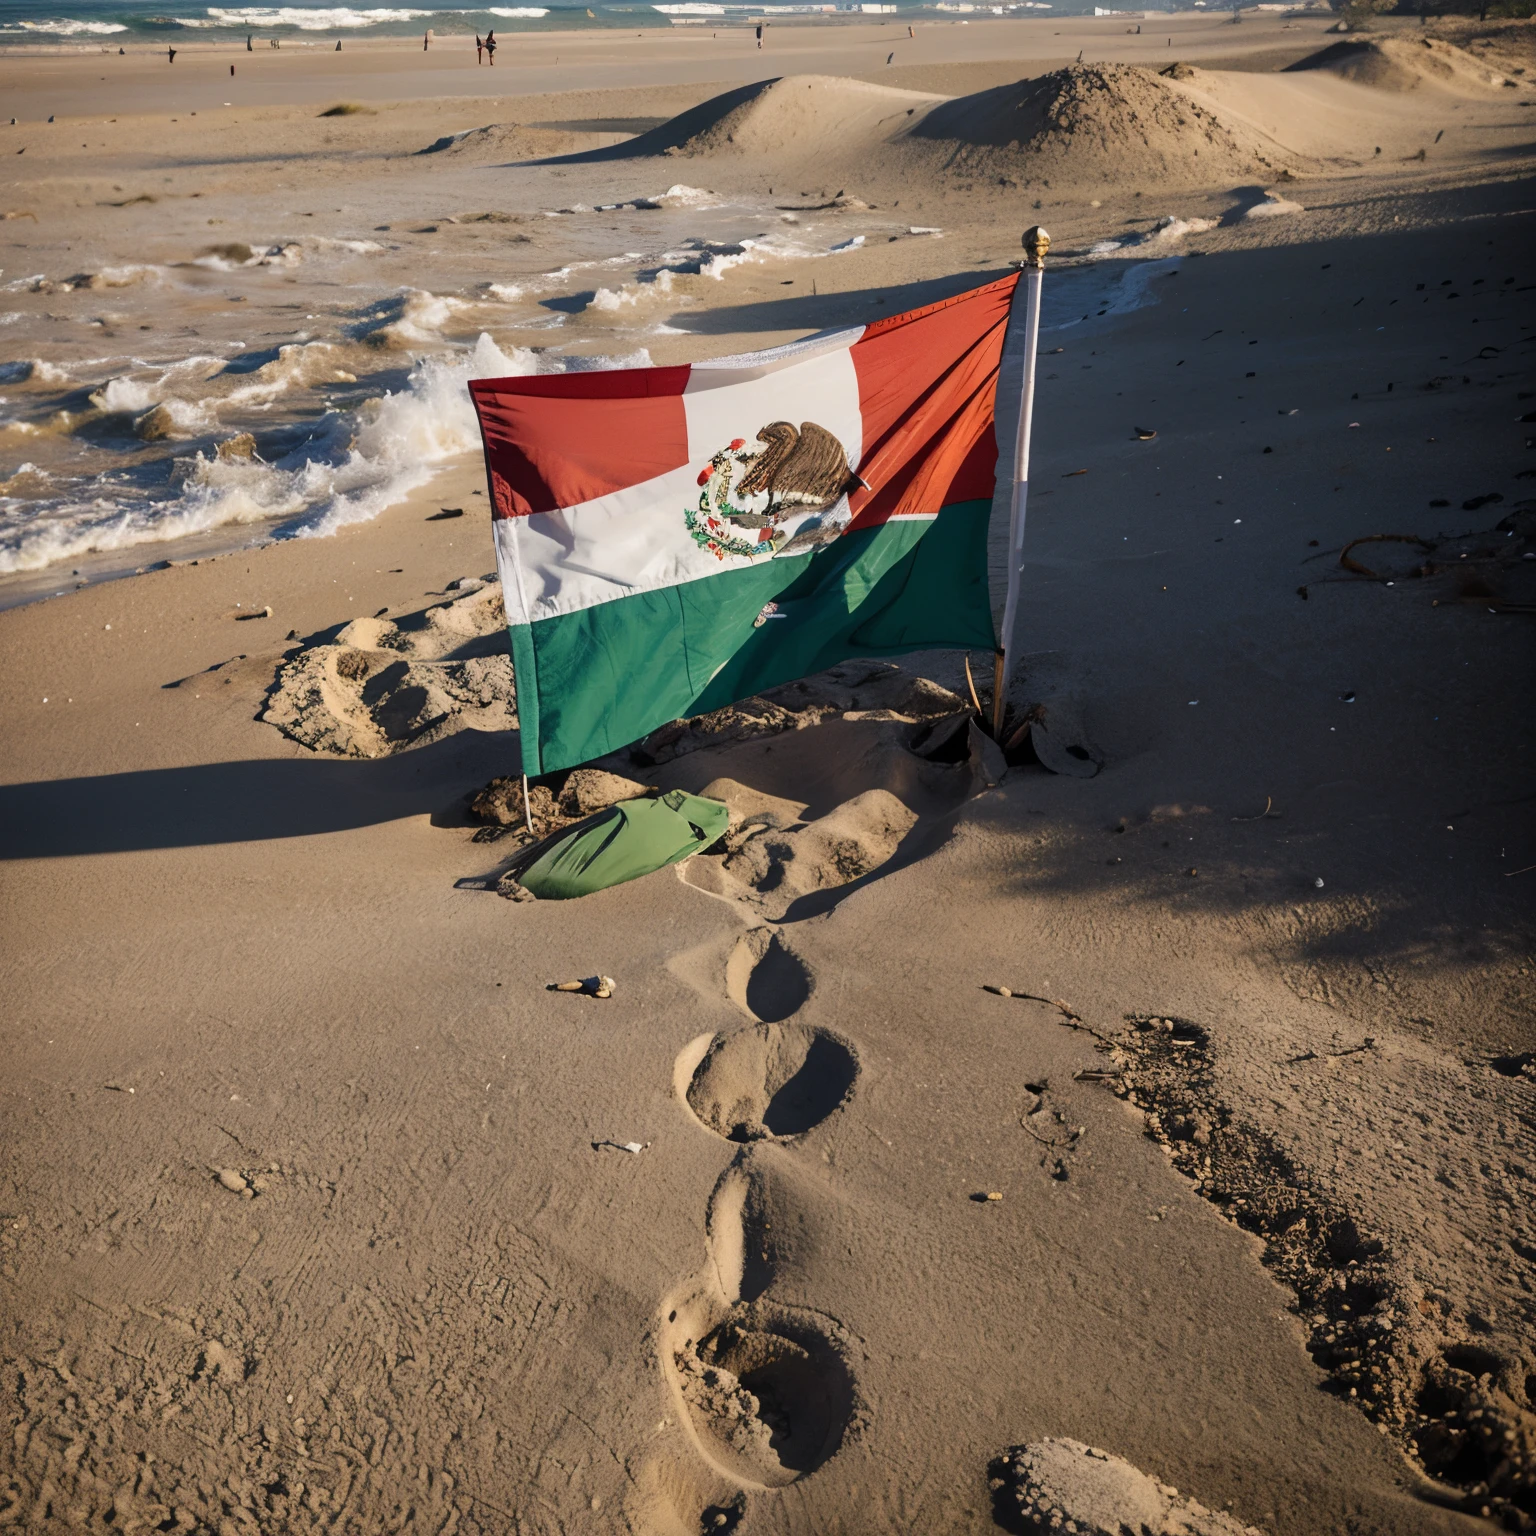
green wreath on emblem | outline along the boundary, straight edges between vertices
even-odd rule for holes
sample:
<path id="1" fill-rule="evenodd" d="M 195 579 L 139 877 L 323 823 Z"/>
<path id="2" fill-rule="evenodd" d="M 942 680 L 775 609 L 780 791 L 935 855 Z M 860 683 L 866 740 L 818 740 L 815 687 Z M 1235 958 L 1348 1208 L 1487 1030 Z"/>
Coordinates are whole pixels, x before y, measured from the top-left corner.
<path id="1" fill-rule="evenodd" d="M 736 519 L 753 519 L 756 515 L 731 504 L 731 466 L 745 464 L 758 457 L 756 452 L 740 452 L 745 445 L 745 439 L 737 439 L 714 455 L 698 478 L 700 490 L 697 506 L 685 508 L 685 526 L 695 542 L 722 561 L 728 556 L 755 558 L 775 553 L 784 543 L 784 535 L 776 529 L 769 540 L 747 540 L 739 536 L 734 525 Z M 771 519 L 763 518 L 763 527 L 772 526 Z"/>

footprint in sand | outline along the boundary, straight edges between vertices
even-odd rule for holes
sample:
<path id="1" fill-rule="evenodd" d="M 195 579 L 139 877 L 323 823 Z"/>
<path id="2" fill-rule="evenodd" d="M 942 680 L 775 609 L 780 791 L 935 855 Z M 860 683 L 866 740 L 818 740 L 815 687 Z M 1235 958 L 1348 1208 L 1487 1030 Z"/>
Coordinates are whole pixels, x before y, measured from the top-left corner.
<path id="1" fill-rule="evenodd" d="M 663 1370 L 686 1413 L 697 1447 L 715 1470 L 745 1489 L 781 1487 L 811 1472 L 837 1452 L 857 1407 L 857 1393 L 851 1366 L 852 1343 L 834 1319 L 774 1302 L 769 1294 L 784 1259 L 815 1252 L 815 1224 L 804 1215 L 816 1199 L 795 1198 L 796 1169 L 771 1148 L 744 1147 L 722 1175 L 711 1198 L 706 1231 L 709 1262 L 705 1271 L 669 1306 L 663 1334 Z M 776 1167 L 763 1164 L 764 1154 L 781 1158 Z"/>
<path id="2" fill-rule="evenodd" d="M 702 1126 L 729 1140 L 739 1142 L 801 1136 L 828 1118 L 849 1097 L 859 1070 L 853 1047 L 830 1032 L 787 1021 L 783 1024 L 763 1023 L 702 1039 L 702 1048 L 682 1096 Z"/>
<path id="3" fill-rule="evenodd" d="M 774 1301 L 770 1293 L 787 1252 L 802 1260 L 815 1250 L 810 1191 L 795 1195 L 796 1169 L 788 1149 L 848 1103 L 860 1072 L 855 1047 L 834 1034 L 792 1019 L 814 989 L 812 973 L 771 929 L 758 929 L 741 939 L 726 966 L 726 991 L 759 1022 L 693 1040 L 679 1055 L 674 1068 L 674 1089 L 702 1127 L 741 1146 L 715 1187 L 706 1217 L 707 1266 L 667 1303 L 661 1334 L 662 1368 L 699 1452 L 713 1472 L 745 1492 L 780 1488 L 812 1472 L 837 1452 L 859 1408 L 852 1341 L 835 1319 Z"/>
<path id="4" fill-rule="evenodd" d="M 784 943 L 781 937 L 769 927 L 759 927 L 751 930 L 738 941 L 726 965 L 726 990 L 732 1001 L 755 1018 L 766 1023 L 779 1023 L 798 1011 L 808 999 L 812 988 L 811 974 L 807 967 Z"/>
<path id="5" fill-rule="evenodd" d="M 815 1470 L 837 1452 L 855 1407 L 856 1391 L 844 1344 L 824 1318 L 761 1302 L 742 1309 L 694 1337 L 707 1316 L 674 1308 L 676 1321 L 667 1352 L 669 1376 L 688 1413 L 702 1453 L 722 1474 L 750 1490 L 783 1487 Z"/>

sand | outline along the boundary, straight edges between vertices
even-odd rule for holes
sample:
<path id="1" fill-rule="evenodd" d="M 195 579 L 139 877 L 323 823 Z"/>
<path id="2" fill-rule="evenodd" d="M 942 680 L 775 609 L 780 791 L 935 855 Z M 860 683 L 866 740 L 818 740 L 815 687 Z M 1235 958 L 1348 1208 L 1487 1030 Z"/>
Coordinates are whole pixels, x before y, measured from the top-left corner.
<path id="1" fill-rule="evenodd" d="M 1398 86 L 1419 29 L 1387 26 L 1371 67 L 1283 68 L 1334 43 L 1318 21 L 1169 19 L 1173 56 L 1109 20 L 932 27 L 884 77 L 882 28 L 773 28 L 775 85 L 739 38 L 580 39 L 582 80 L 543 34 L 509 95 L 386 47 L 270 63 L 229 121 L 162 100 L 145 58 L 102 94 L 88 54 L 0 62 L 9 100 L 59 99 L 51 140 L 30 105 L 24 175 L 11 160 L 3 279 L 25 272 L 6 354 L 37 366 L 2 390 L 40 465 L 161 466 L 219 497 L 301 495 L 281 455 L 332 400 L 383 504 L 271 541 L 271 521 L 215 523 L 6 576 L 0 681 L 5 1009 L 0 1277 L 6 1420 L 0 1514 L 27 1529 L 920 1532 L 1103 1528 L 1125 1500 L 1164 1532 L 1445 1533 L 1529 1524 L 1536 1425 L 1529 633 L 1536 535 L 1524 345 L 1532 327 L 1529 87 Z M 734 814 L 726 849 L 574 904 L 500 900 L 504 815 L 468 802 L 519 762 L 479 463 L 452 404 L 482 345 L 528 368 L 727 353 L 906 308 L 998 275 L 1036 219 L 1053 233 L 1015 709 L 1036 708 L 1056 774 L 952 732 L 968 690 L 958 654 L 843 669 L 654 738 L 608 771 L 723 798 Z M 239 355 L 251 370 L 168 373 L 172 357 Z M 615 979 L 610 999 L 545 990 L 593 974 Z M 88 281 L 137 262 L 159 275 L 119 287 Z M 1184 101 L 1200 139 L 1157 126 Z M 1523 32 L 1488 34 L 1517 63 Z M 376 111 L 320 121 L 337 99 Z"/>

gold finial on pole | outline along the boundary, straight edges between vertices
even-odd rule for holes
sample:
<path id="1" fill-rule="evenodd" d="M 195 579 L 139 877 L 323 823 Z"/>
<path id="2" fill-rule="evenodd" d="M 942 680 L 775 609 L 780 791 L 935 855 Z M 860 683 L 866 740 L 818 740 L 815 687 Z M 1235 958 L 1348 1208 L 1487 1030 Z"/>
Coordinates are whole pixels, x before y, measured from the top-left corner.
<path id="1" fill-rule="evenodd" d="M 1036 225 L 1027 230 L 1022 237 L 1022 245 L 1026 255 L 1025 266 L 1043 270 L 1044 260 L 1050 249 L 1051 240 L 1047 231 L 1043 227 Z"/>

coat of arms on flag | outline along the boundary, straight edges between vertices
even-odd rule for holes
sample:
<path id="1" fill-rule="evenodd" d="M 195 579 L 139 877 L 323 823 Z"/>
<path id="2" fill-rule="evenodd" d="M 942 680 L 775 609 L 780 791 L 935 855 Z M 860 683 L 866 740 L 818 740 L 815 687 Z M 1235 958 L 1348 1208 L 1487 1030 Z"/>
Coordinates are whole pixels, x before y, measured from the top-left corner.
<path id="1" fill-rule="evenodd" d="M 495 541 L 508 614 L 525 772 L 551 772 L 615 750 L 680 716 L 713 709 L 846 660 L 952 647 L 995 647 L 986 568 L 987 535 L 997 461 L 993 403 L 1017 274 L 909 313 L 765 351 L 685 366 L 472 381 L 485 446 Z"/>
<path id="2" fill-rule="evenodd" d="M 778 421 L 759 429 L 755 446 L 738 437 L 712 457 L 697 479 L 702 491 L 696 508 L 689 511 L 687 523 L 694 540 L 723 560 L 730 553 L 756 558 L 800 553 L 830 542 L 847 528 L 852 518 L 847 496 L 865 483 L 849 468 L 844 448 L 834 435 L 814 422 L 804 422 L 798 431 L 790 422 Z"/>

